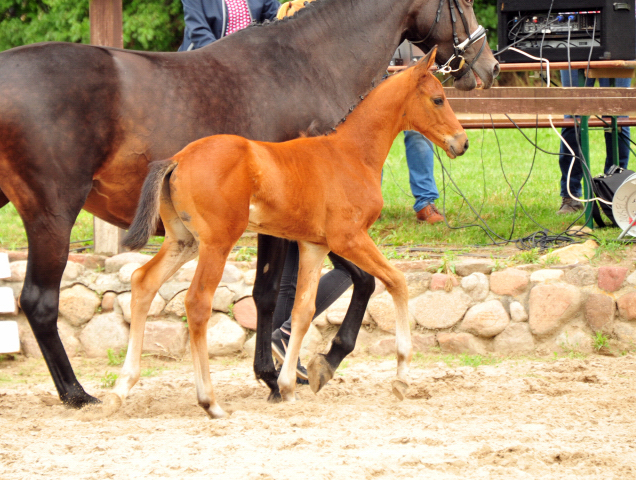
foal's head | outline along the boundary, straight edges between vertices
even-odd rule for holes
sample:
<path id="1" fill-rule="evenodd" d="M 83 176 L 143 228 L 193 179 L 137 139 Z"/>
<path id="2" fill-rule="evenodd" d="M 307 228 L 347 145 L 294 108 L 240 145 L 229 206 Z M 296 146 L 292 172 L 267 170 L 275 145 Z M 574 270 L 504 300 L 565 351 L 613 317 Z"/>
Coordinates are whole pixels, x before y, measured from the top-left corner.
<path id="1" fill-rule="evenodd" d="M 465 153 L 468 147 L 468 138 L 446 99 L 442 85 L 432 72 L 434 67 L 436 48 L 434 48 L 413 67 L 405 72 L 404 75 L 411 75 L 408 79 L 410 92 L 406 100 L 405 115 L 405 129 L 412 129 L 420 132 L 445 151 L 450 158 L 454 158 Z"/>

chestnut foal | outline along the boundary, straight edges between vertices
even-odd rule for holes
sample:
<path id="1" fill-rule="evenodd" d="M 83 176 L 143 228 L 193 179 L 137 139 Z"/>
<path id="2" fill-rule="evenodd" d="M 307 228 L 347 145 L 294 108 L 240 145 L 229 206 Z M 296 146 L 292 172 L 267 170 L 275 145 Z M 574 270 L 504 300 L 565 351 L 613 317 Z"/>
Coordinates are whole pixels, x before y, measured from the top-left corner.
<path id="1" fill-rule="evenodd" d="M 408 385 L 408 369 L 412 353 L 408 316 L 408 293 L 404 276 L 384 258 L 367 233 L 382 210 L 381 171 L 390 148 L 399 131 L 417 129 L 453 158 L 464 153 L 468 146 L 466 135 L 445 98 L 441 84 L 429 70 L 434 65 L 435 49 L 415 66 L 385 80 L 362 101 L 334 133 L 322 137 L 300 138 L 282 143 L 257 142 L 233 135 L 216 135 L 193 142 L 170 159 L 153 163 L 144 185 L 136 216 L 124 243 L 129 249 L 141 248 L 155 230 L 159 214 L 166 229 L 165 240 L 158 254 L 149 262 L 134 272 L 132 279 L 132 316 L 129 348 L 114 392 L 122 401 L 139 378 L 145 320 L 152 300 L 160 287 L 184 263 L 199 252 L 199 262 L 185 301 L 195 373 L 198 402 L 212 419 L 226 415 L 215 399 L 210 378 L 206 335 L 213 297 L 222 275 L 224 264 L 233 246 L 247 228 L 256 232 L 298 241 L 300 259 L 296 298 L 292 313 L 292 334 L 278 383 L 283 400 L 294 401 L 296 380 L 295 368 L 302 340 L 309 327 L 315 308 L 315 295 L 324 259 L 331 250 L 382 281 L 393 298 L 396 310 L 397 379 L 393 383 L 394 393 L 401 399 Z M 318 364 L 322 356 L 308 366 L 311 387 L 316 391 Z"/>

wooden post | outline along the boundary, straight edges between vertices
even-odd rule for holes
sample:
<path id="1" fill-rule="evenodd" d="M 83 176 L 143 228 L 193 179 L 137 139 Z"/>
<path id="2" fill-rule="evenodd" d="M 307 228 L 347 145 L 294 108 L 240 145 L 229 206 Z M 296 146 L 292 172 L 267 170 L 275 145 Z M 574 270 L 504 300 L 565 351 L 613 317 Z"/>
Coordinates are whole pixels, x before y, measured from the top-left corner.
<path id="1" fill-rule="evenodd" d="M 90 24 L 90 42 L 94 45 L 123 48 L 122 11 L 122 0 L 91 0 L 89 8 Z M 115 254 L 122 252 L 121 241 L 124 231 L 94 216 L 94 252 L 100 254 Z"/>

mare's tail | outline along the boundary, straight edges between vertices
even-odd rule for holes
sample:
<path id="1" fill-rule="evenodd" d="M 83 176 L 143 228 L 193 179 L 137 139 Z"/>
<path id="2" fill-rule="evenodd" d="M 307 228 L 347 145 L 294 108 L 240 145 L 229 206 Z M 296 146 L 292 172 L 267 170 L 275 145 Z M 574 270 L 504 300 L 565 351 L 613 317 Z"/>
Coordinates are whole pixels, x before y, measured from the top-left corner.
<path id="1" fill-rule="evenodd" d="M 149 172 L 144 182 L 139 202 L 135 216 L 130 228 L 122 241 L 123 246 L 131 250 L 137 250 L 145 246 L 149 239 L 156 231 L 157 223 L 159 219 L 159 206 L 163 189 L 169 189 L 168 181 L 170 172 L 178 165 L 173 159 L 168 159 L 151 163 Z M 168 195 L 170 191 L 165 191 Z"/>

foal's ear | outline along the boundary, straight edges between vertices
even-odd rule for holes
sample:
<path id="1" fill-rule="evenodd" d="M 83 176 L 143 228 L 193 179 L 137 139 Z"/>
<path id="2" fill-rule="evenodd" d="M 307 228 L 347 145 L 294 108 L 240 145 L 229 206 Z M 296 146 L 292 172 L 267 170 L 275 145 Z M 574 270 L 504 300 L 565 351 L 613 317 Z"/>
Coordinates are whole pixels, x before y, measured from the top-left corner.
<path id="1" fill-rule="evenodd" d="M 437 45 L 436 45 L 422 58 L 421 63 L 427 71 L 433 71 L 437 70 L 435 61 L 437 49 Z"/>

